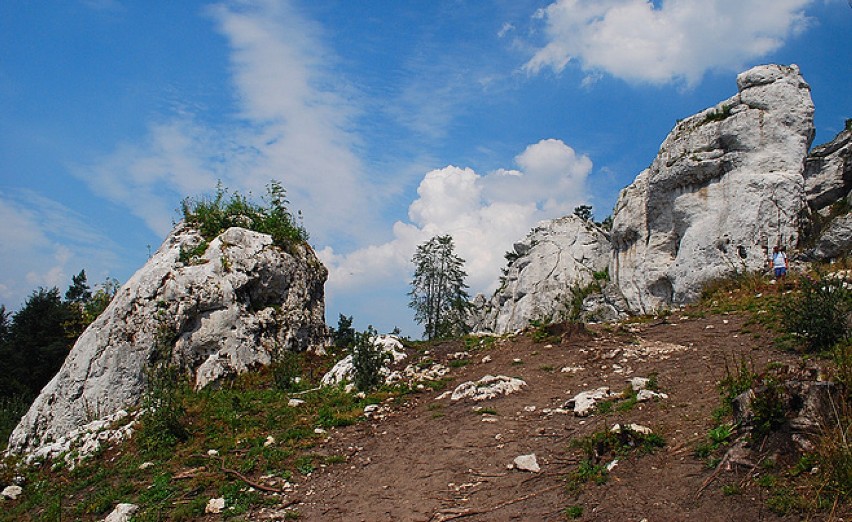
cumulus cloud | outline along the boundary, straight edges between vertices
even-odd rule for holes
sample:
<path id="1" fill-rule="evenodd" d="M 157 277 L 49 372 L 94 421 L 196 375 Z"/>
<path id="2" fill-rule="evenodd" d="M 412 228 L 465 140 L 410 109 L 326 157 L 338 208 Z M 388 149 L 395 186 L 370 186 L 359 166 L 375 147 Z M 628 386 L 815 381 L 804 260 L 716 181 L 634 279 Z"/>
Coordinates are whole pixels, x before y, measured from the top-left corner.
<path id="1" fill-rule="evenodd" d="M 117 263 L 117 246 L 89 225 L 83 216 L 50 199 L 28 191 L 17 191 L 13 193 L 0 191 L 0 243 L 9 247 L 0 249 L 0 266 L 4 267 L 3 282 L 0 286 L 0 303 L 5 304 L 8 309 L 15 309 L 23 302 L 35 287 L 62 287 L 70 281 L 70 276 L 85 268 L 91 285 L 104 280 Z"/>
<path id="2" fill-rule="evenodd" d="M 356 290 L 381 281 L 406 281 L 410 270 L 410 260 L 417 245 L 438 234 L 449 234 L 453 236 L 459 255 L 465 259 L 469 285 L 475 291 L 492 291 L 496 286 L 500 268 L 505 265 L 504 253 L 538 221 L 570 213 L 575 206 L 586 200 L 586 179 L 592 168 L 592 162 L 586 155 L 580 155 L 560 140 L 548 139 L 529 146 L 515 158 L 517 169 L 502 169 L 482 175 L 469 168 L 450 166 L 428 172 L 419 184 L 416 200 L 409 205 L 408 222 L 398 221 L 393 226 L 394 238 L 390 241 L 360 249 L 343 256 L 328 247 L 318 254 L 330 269 L 329 291 L 342 292 Z"/>
<path id="3" fill-rule="evenodd" d="M 285 2 L 265 2 L 222 4 L 212 7 L 208 13 L 229 43 L 232 79 L 238 104 L 235 119 L 216 125 L 205 124 L 203 116 L 182 112 L 150 123 L 146 138 L 122 145 L 92 164 L 76 166 L 76 175 L 87 182 L 94 192 L 126 206 L 161 236 L 169 230 L 176 205 L 182 197 L 212 190 L 220 179 L 227 188 L 259 195 L 270 180 L 280 180 L 286 189 L 293 208 L 305 211 L 306 226 L 320 242 L 359 236 L 370 219 L 372 191 L 365 185 L 362 164 L 354 152 L 359 140 L 350 129 L 356 113 L 348 99 L 345 83 L 329 80 L 334 64 L 324 49 L 316 26 Z M 359 225 L 349 218 L 353 215 L 362 216 Z"/>
<path id="4" fill-rule="evenodd" d="M 786 39 L 805 29 L 809 23 L 803 11 L 814 0 L 743 0 L 734 3 L 727 0 L 707 0 L 692 2 L 677 0 L 666 0 L 656 3 L 646 0 L 559 0 L 536 12 L 535 17 L 544 21 L 547 41 L 523 67 L 529 74 L 536 74 L 546 67 L 560 73 L 572 59 L 579 61 L 581 67 L 593 77 L 601 71 L 626 80 L 656 84 L 682 80 L 688 85 L 695 85 L 708 70 L 740 70 L 749 61 L 763 57 L 781 47 Z"/>

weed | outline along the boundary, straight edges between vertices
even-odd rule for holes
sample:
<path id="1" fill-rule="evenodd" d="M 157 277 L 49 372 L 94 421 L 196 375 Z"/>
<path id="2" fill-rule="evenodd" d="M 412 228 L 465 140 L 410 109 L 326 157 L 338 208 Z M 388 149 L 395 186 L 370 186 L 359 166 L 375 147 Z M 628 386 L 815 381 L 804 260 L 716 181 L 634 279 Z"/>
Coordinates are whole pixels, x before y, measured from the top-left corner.
<path id="1" fill-rule="evenodd" d="M 735 484 L 728 484 L 730 485 L 725 485 L 721 487 L 722 494 L 726 496 L 739 495 L 743 492 L 742 491 L 739 485 Z"/>
<path id="2" fill-rule="evenodd" d="M 583 514 L 583 507 L 578 505 L 573 505 L 564 509 L 562 512 L 566 519 L 576 519 L 580 518 Z"/>
<path id="3" fill-rule="evenodd" d="M 494 415 L 494 416 L 498 415 L 497 410 L 492 407 L 483 407 L 475 411 L 481 415 Z"/>
<path id="4" fill-rule="evenodd" d="M 209 245 L 208 241 L 203 240 L 193 247 L 186 249 L 181 244 L 179 251 L 179 262 L 186 264 L 193 265 L 201 264 L 203 262 L 201 258 L 206 251 Z"/>
<path id="5" fill-rule="evenodd" d="M 269 368 L 272 375 L 274 384 L 276 389 L 287 392 L 292 391 L 296 391 L 302 375 L 302 360 L 300 354 L 290 351 L 279 345 L 277 345 L 273 351 L 272 358 Z"/>
<path id="6" fill-rule="evenodd" d="M 452 368 L 460 368 L 470 364 L 470 360 L 468 359 L 456 359 L 449 361 L 448 365 Z"/>

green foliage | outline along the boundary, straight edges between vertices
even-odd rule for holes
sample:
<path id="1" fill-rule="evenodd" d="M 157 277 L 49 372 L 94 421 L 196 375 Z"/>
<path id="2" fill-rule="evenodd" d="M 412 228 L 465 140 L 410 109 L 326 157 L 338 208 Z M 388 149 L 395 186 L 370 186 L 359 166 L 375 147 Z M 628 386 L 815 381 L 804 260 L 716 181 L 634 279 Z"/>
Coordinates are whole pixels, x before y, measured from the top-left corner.
<path id="1" fill-rule="evenodd" d="M 228 228 L 237 226 L 271 235 L 275 244 L 284 247 L 293 243 L 301 243 L 307 241 L 308 237 L 307 231 L 298 223 L 289 210 L 285 190 L 280 182 L 272 181 L 267 186 L 267 192 L 264 205 L 253 203 L 246 197 L 236 192 L 229 195 L 227 190 L 219 185 L 213 198 L 189 198 L 182 200 L 181 209 L 185 222 L 198 230 L 205 239 L 211 240 Z"/>
<path id="2" fill-rule="evenodd" d="M 711 122 L 722 121 L 728 118 L 731 114 L 732 106 L 727 104 L 723 104 L 720 110 L 715 110 L 707 114 L 701 124 Z"/>
<path id="3" fill-rule="evenodd" d="M 564 509 L 562 513 L 568 519 L 577 519 L 583 516 L 583 507 L 578 505 L 573 505 Z"/>
<path id="4" fill-rule="evenodd" d="M 593 216 L 592 211 L 592 205 L 581 205 L 577 207 L 576 206 L 573 212 L 575 216 L 579 217 L 585 221 L 592 221 Z"/>
<path id="5" fill-rule="evenodd" d="M 348 317 L 342 314 L 339 314 L 338 324 L 337 328 L 332 331 L 332 337 L 335 346 L 346 348 L 352 347 L 355 343 L 356 337 L 356 332 L 353 326 L 353 316 Z"/>
<path id="6" fill-rule="evenodd" d="M 155 350 L 152 356 L 152 360 L 146 372 L 146 390 L 142 400 L 143 413 L 137 437 L 141 448 L 149 454 L 161 454 L 170 450 L 178 443 L 186 440 L 190 435 L 182 420 L 185 414 L 181 399 L 183 377 L 179 368 L 173 363 L 174 330 L 166 324 L 166 320 L 161 318 L 161 324 L 157 333 Z"/>
<path id="7" fill-rule="evenodd" d="M 31 395 L 13 395 L 6 397 L 0 397 L 0 450 L 4 449 L 8 443 L 9 436 L 28 409 L 32 401 Z"/>
<path id="8" fill-rule="evenodd" d="M 182 263 L 192 265 L 201 264 L 201 256 L 203 256 L 209 246 L 209 242 L 205 240 L 201 240 L 198 244 L 191 248 L 185 249 L 183 245 L 180 246 L 178 261 Z"/>
<path id="9" fill-rule="evenodd" d="M 293 391 L 297 390 L 303 372 L 301 355 L 278 345 L 273 352 L 270 369 L 276 389 L 283 391 Z"/>
<path id="10" fill-rule="evenodd" d="M 785 328 L 803 339 L 806 352 L 819 352 L 830 349 L 837 343 L 850 338 L 851 332 L 849 318 L 852 313 L 852 292 L 847 288 L 850 283 L 842 279 L 819 274 L 817 278 L 803 277 L 799 278 L 799 292 L 791 294 L 782 303 L 781 311 Z"/>
<path id="11" fill-rule="evenodd" d="M 455 254 L 452 236 L 434 236 L 418 247 L 412 261 L 415 266 L 414 275 L 411 286 L 409 306 L 415 310 L 415 320 L 424 326 L 424 335 L 428 340 L 446 338 L 464 334 L 468 331 L 465 322 L 469 306 L 469 296 L 466 291 L 468 287 L 464 280 L 467 275 L 463 269 L 464 260 Z"/>
<path id="12" fill-rule="evenodd" d="M 369 391 L 378 387 L 382 382 L 381 370 L 387 355 L 380 346 L 373 343 L 379 334 L 369 325 L 367 331 L 355 334 L 355 341 L 352 351 L 352 362 L 355 373 L 354 378 L 354 384 L 361 391 Z"/>

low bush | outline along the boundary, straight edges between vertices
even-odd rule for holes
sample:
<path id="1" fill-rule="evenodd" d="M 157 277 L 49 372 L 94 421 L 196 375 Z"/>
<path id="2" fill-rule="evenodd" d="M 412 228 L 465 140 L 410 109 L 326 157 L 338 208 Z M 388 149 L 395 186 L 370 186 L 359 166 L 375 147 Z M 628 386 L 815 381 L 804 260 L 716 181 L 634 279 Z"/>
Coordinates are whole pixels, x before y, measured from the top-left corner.
<path id="1" fill-rule="evenodd" d="M 850 283 L 840 278 L 820 274 L 815 278 L 804 276 L 799 279 L 799 292 L 790 294 L 782 303 L 781 310 L 783 323 L 788 332 L 798 335 L 803 340 L 805 352 L 820 352 L 831 349 L 839 342 L 849 339 L 852 332 L 849 320 L 852 309 L 852 292 L 849 288 Z"/>

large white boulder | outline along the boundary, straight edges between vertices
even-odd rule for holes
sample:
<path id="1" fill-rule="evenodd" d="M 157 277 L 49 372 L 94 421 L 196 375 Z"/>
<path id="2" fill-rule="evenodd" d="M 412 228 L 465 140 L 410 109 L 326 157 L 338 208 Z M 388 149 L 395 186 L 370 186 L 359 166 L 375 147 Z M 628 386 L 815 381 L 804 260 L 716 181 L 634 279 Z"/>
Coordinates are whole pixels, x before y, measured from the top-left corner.
<path id="1" fill-rule="evenodd" d="M 738 93 L 716 106 L 679 122 L 663 143 L 654 162 L 621 192 L 614 213 L 610 274 L 634 312 L 646 313 L 695 300 L 705 282 L 737 272 L 763 269 L 768 252 L 776 245 L 796 246 L 799 234 L 799 217 L 805 201 L 803 161 L 813 137 L 813 106 L 809 87 L 795 66 L 765 65 L 748 70 L 737 77 Z"/>
<path id="2" fill-rule="evenodd" d="M 555 220 L 541 222 L 521 241 L 515 244 L 501 285 L 489 301 L 479 295 L 474 301 L 474 311 L 469 324 L 472 330 L 504 333 L 527 327 L 533 319 L 548 322 L 564 320 L 569 308 L 574 289 L 594 283 L 594 272 L 603 272 L 609 263 L 610 253 L 609 239 L 603 229 L 572 214 Z"/>
<path id="3" fill-rule="evenodd" d="M 8 450 L 17 454 L 63 438 L 65 434 L 85 424 L 138 404 L 146 386 L 146 371 L 164 352 L 171 351 L 172 362 L 186 371 L 199 388 L 226 376 L 268 364 L 276 349 L 303 350 L 324 345 L 328 334 L 324 321 L 324 283 L 328 273 L 307 244 L 294 243 L 282 248 L 274 245 L 271 236 L 239 228 L 230 228 L 211 241 L 205 252 L 190 262 L 181 262 L 181 253 L 190 251 L 203 240 L 196 231 L 180 223 L 148 262 L 121 288 L 103 314 L 80 336 L 57 375 L 47 384 L 10 437 Z"/>

